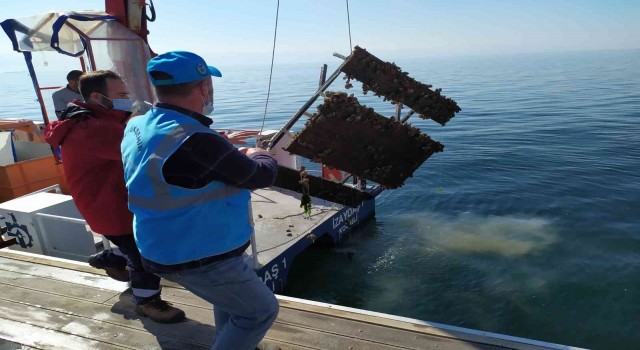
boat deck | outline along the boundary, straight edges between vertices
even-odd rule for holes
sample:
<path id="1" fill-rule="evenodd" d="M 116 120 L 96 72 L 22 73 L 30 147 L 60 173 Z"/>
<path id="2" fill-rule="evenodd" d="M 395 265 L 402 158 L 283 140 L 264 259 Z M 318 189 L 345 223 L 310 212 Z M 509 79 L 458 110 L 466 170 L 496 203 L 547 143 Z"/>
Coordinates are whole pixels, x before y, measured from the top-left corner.
<path id="1" fill-rule="evenodd" d="M 127 284 L 115 281 L 85 264 L 72 261 L 25 253 L 2 250 L 0 254 L 0 349 L 210 349 L 214 332 L 211 305 L 177 286 L 164 282 L 163 297 L 186 312 L 189 321 L 173 325 L 160 325 L 135 314 Z M 281 308 L 278 318 L 261 345 L 261 349 L 435 349 L 441 350 L 470 349 L 573 349 L 565 346 L 435 324 L 298 299 L 278 296 Z"/>
<path id="2" fill-rule="evenodd" d="M 319 239 L 327 241 L 339 241 L 362 222 L 374 214 L 374 200 L 368 200 L 355 209 L 316 198 L 312 198 L 313 207 L 308 218 L 300 207 L 300 193 L 275 187 L 251 191 L 252 215 L 255 229 L 257 257 L 254 267 L 263 281 L 274 291 L 280 292 L 286 284 L 287 276 L 295 256 L 306 249 Z M 89 256 L 102 248 L 102 238 L 88 232 L 85 222 L 73 203 L 70 196 L 56 193 L 45 193 L 47 189 L 0 204 L 4 216 L 15 220 L 11 233 L 15 236 L 24 237 L 23 244 L 11 246 L 7 249 L 46 255 L 85 262 Z M 249 247 L 246 254 L 252 255 L 253 249 Z"/>
<path id="3" fill-rule="evenodd" d="M 344 206 L 314 198 L 311 217 L 305 217 L 300 206 L 300 200 L 301 194 L 291 191 L 274 187 L 270 188 L 253 190 L 251 199 L 258 254 L 258 261 L 261 266 L 267 265 L 299 241 L 305 239 L 316 227 L 336 214 Z M 247 254 L 251 254 L 251 248 L 247 249 Z"/>

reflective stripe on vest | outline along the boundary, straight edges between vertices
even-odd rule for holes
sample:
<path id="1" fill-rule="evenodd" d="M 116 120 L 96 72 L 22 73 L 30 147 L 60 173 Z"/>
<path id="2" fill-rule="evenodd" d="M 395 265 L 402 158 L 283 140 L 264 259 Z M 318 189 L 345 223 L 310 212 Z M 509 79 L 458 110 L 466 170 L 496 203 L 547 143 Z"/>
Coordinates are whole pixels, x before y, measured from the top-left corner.
<path id="1" fill-rule="evenodd" d="M 237 188 L 230 189 L 224 187 L 205 192 L 200 192 L 196 195 L 190 197 L 186 197 L 178 199 L 171 199 L 171 201 L 158 201 L 157 199 L 141 197 L 133 195 L 129 195 L 129 201 L 130 205 L 142 207 L 153 210 L 168 210 L 186 207 L 200 203 L 206 200 L 218 200 L 234 196 L 240 193 L 243 189 Z"/>
<path id="2" fill-rule="evenodd" d="M 129 202 L 131 205 L 138 206 L 153 210 L 166 210 L 175 209 L 197 204 L 207 200 L 218 200 L 233 196 L 241 192 L 242 189 L 232 186 L 225 186 L 207 191 L 199 191 L 188 197 L 176 198 L 172 198 L 171 201 L 158 201 L 157 197 L 170 196 L 169 188 L 163 178 L 159 177 L 155 169 L 161 169 L 164 161 L 179 142 L 187 136 L 197 132 L 203 132 L 202 126 L 185 125 L 181 125 L 165 136 L 165 137 L 158 145 L 149 159 L 147 169 L 147 176 L 152 183 L 152 187 L 155 195 L 151 198 L 142 197 L 129 193 Z"/>

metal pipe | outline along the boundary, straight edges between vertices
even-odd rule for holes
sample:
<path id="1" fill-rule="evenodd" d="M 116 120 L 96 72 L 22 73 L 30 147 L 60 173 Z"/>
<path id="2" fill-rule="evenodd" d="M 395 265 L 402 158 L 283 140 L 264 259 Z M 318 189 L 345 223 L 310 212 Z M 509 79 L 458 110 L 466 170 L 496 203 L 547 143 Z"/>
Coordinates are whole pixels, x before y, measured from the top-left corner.
<path id="1" fill-rule="evenodd" d="M 86 50 L 88 54 L 89 59 L 91 68 L 91 71 L 96 71 L 97 69 L 95 60 L 90 39 L 88 39 L 87 41 L 86 39 L 87 46 Z"/>
<path id="2" fill-rule="evenodd" d="M 396 115 L 396 119 L 399 121 L 401 121 L 401 111 L 403 108 L 403 104 L 401 103 L 397 103 L 396 106 L 396 112 L 395 110 Z"/>
<path id="3" fill-rule="evenodd" d="M 32 62 L 32 56 L 31 52 L 23 52 L 23 53 L 28 70 L 31 77 L 33 86 L 39 103 L 43 119 L 45 126 L 46 126 L 50 123 L 47 112 L 42 95 L 38 80 Z M 60 158 L 58 154 L 57 149 L 50 145 L 50 148 L 56 164 L 60 163 Z"/>
<path id="4" fill-rule="evenodd" d="M 271 141 L 269 145 L 268 150 L 272 149 L 282 137 L 286 131 L 290 130 L 291 128 L 308 109 L 310 108 L 320 95 L 323 92 L 337 79 L 341 72 L 342 64 L 336 70 L 325 82 L 317 91 L 292 117 L 274 136 Z"/>
<path id="5" fill-rule="evenodd" d="M 412 110 L 411 111 L 407 113 L 407 114 L 401 121 L 401 123 L 403 123 L 407 121 L 415 112 L 416 111 Z"/>
<path id="6" fill-rule="evenodd" d="M 54 86 L 50 87 L 41 87 L 40 89 L 41 91 L 44 90 L 59 89 L 63 87 L 64 86 Z"/>
<path id="7" fill-rule="evenodd" d="M 32 61 L 32 57 L 31 52 L 23 52 L 28 70 L 31 77 L 33 86 L 38 100 L 45 125 L 49 125 L 49 120 L 48 116 L 39 85 L 39 84 Z M 55 157 L 55 151 L 54 154 Z"/>
<path id="8" fill-rule="evenodd" d="M 334 51 L 333 56 L 341 59 L 344 60 L 348 59 L 347 58 L 347 57 L 343 55 L 336 52 L 335 53 Z"/>
<path id="9" fill-rule="evenodd" d="M 321 68 L 321 70 L 319 84 L 318 88 L 322 87 L 322 86 L 326 81 L 327 68 L 328 68 L 327 64 L 323 64 L 323 65 Z"/>
<path id="10" fill-rule="evenodd" d="M 79 58 L 81 65 L 83 73 L 84 72 L 86 72 L 86 67 L 84 58 L 81 55 Z"/>

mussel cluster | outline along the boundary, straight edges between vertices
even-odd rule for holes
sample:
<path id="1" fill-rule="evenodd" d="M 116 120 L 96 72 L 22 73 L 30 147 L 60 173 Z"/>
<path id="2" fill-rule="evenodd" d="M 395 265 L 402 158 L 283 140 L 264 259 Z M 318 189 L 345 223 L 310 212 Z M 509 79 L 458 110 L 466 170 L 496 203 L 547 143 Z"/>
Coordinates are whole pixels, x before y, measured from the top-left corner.
<path id="1" fill-rule="evenodd" d="M 326 92 L 323 104 L 318 106 L 318 110 L 306 124 L 304 129 L 297 135 L 287 149 L 287 151 L 381 184 L 388 188 L 398 188 L 427 159 L 434 153 L 442 151 L 445 147 L 408 123 L 401 123 L 392 118 L 387 118 L 377 113 L 372 109 L 360 104 L 356 98 L 343 92 Z"/>
<path id="2" fill-rule="evenodd" d="M 363 83 L 363 90 L 365 94 L 371 90 L 376 96 L 380 96 L 395 103 L 402 103 L 412 109 L 424 119 L 431 119 L 444 126 L 460 109 L 455 101 L 441 94 L 441 89 L 431 90 L 432 86 L 417 81 L 409 76 L 407 72 L 403 72 L 395 63 L 384 62 L 357 45 L 340 70 L 345 73 L 347 81 L 345 88 L 349 89 L 353 86 L 350 81 L 354 79 Z"/>

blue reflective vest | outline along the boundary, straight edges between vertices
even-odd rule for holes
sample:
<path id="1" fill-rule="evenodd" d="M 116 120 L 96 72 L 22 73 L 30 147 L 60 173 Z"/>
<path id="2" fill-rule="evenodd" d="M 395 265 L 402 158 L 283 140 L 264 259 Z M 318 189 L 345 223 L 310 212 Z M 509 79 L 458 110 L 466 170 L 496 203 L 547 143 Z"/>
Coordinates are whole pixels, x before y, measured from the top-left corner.
<path id="1" fill-rule="evenodd" d="M 250 238 L 249 209 L 250 191 L 215 181 L 200 189 L 188 189 L 166 183 L 161 169 L 166 159 L 176 151 L 188 137 L 197 132 L 211 133 L 220 137 L 217 133 L 192 118 L 172 110 L 154 107 L 144 115 L 133 118 L 128 122 L 121 147 L 126 184 L 129 194 L 129 207 L 134 215 L 134 232 L 137 245 L 143 257 L 154 262 L 167 265 L 182 263 L 228 252 L 245 244 Z"/>

